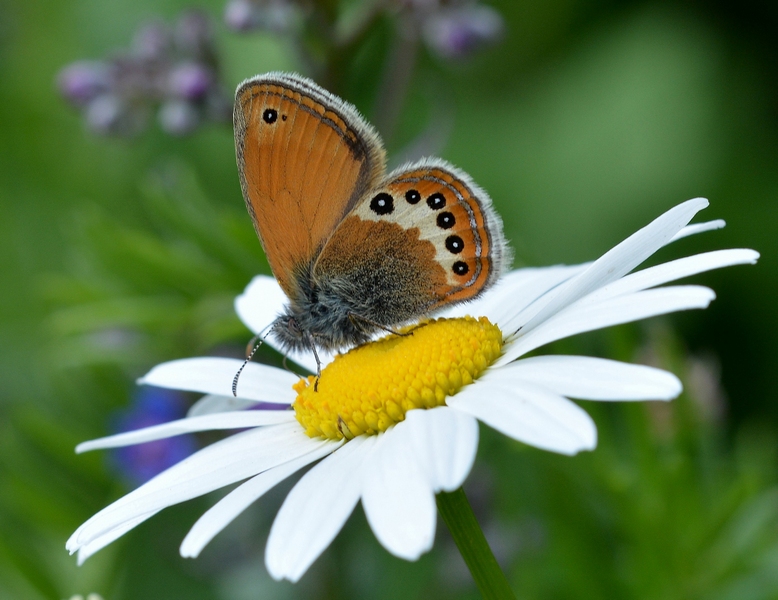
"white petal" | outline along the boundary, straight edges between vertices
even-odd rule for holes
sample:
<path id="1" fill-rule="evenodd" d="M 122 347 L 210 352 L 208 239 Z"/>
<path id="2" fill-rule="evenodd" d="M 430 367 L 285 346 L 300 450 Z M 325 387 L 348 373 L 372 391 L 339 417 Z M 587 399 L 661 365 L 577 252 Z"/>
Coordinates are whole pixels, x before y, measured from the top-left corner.
<path id="1" fill-rule="evenodd" d="M 267 544 L 265 558 L 268 571 L 276 580 L 285 579 L 296 582 L 332 541 L 345 523 L 360 498 L 361 484 L 358 474 L 362 463 L 371 450 L 377 436 L 360 436 L 350 441 L 315 466 L 303 476 L 286 498 L 271 528 Z"/>
<path id="2" fill-rule="evenodd" d="M 724 220 L 719 219 L 687 226 L 677 233 L 669 242 L 673 242 L 692 235 L 713 230 L 725 228 L 726 224 Z"/>
<path id="3" fill-rule="evenodd" d="M 580 333 L 639 320 L 663 314 L 684 310 L 706 308 L 715 297 L 714 292 L 708 288 L 697 286 L 673 286 L 638 292 L 607 299 L 597 303 L 581 305 L 577 303 L 547 321 L 525 335 L 523 331 L 512 341 L 504 346 L 504 353 L 493 366 L 502 366 L 531 351 L 548 343 Z"/>
<path id="4" fill-rule="evenodd" d="M 510 331 L 508 321 L 526 307 L 535 302 L 560 284 L 583 270 L 588 265 L 577 265 L 573 266 L 556 266 L 541 268 L 527 268 L 515 270 L 504 275 L 495 285 L 474 301 L 456 305 L 436 315 L 443 318 L 454 318 L 468 315 L 487 316 L 492 323 L 496 324 L 504 331 Z"/>
<path id="5" fill-rule="evenodd" d="M 366 515 L 376 536 L 388 551 L 407 560 L 414 560 L 430 549 L 434 540 L 436 513 L 434 494 L 440 490 L 451 491 L 461 486 L 473 465 L 478 443 L 478 425 L 473 417 L 446 407 L 408 411 L 405 420 L 379 438 L 376 447 L 364 465 L 362 500 Z"/>
<path id="6" fill-rule="evenodd" d="M 290 410 L 279 411 L 263 410 L 211 414 L 198 417 L 186 418 L 81 443 L 76 448 L 76 452 L 80 453 L 95 449 L 119 447 L 139 444 L 193 432 L 230 429 L 241 429 L 253 427 L 278 424 L 295 420 L 294 412 Z"/>
<path id="7" fill-rule="evenodd" d="M 524 321 L 522 316 L 518 322 L 517 316 L 524 314 L 525 310 L 534 311 L 539 306 L 551 301 L 560 286 L 588 268 L 589 264 L 569 266 L 557 266 L 538 269 L 533 269 L 532 277 L 526 277 L 521 281 L 508 279 L 508 285 L 496 290 L 494 294 L 490 296 L 491 302 L 485 305 L 483 312 L 472 312 L 468 314 L 485 315 L 505 333 L 515 331 Z"/>
<path id="8" fill-rule="evenodd" d="M 283 464 L 263 472 L 244 483 L 228 494 L 202 515 L 194 525 L 182 542 L 179 550 L 182 557 L 197 557 L 205 546 L 232 521 L 251 504 L 276 485 L 302 468 L 334 451 L 341 443 L 329 442 L 309 453 Z"/>
<path id="9" fill-rule="evenodd" d="M 560 395 L 581 399 L 599 400 L 669 400 L 678 396 L 682 390 L 682 384 L 674 374 L 647 366 L 629 364 L 606 359 L 578 356 L 549 355 L 526 358 L 512 363 L 502 368 L 490 370 L 481 380 L 509 385 L 518 380 L 531 383 Z"/>
<path id="10" fill-rule="evenodd" d="M 158 475 L 127 495 L 100 511 L 76 530 L 67 543 L 68 550 L 73 551 L 115 528 L 146 514 L 201 495 L 255 475 L 313 450 L 325 442 L 313 440 L 305 435 L 297 422 L 257 428 L 230 436 L 197 452 Z"/>
<path id="11" fill-rule="evenodd" d="M 176 389 L 227 396 L 232 394 L 232 383 L 236 374 L 243 364 L 243 360 L 213 357 L 204 357 L 175 360 L 155 366 L 150 372 L 140 379 L 137 383 Z M 290 404 L 297 396 L 291 387 L 300 379 L 291 373 L 274 367 L 252 362 L 246 365 L 240 376 L 237 389 L 239 397 L 249 399 Z"/>
<path id="12" fill-rule="evenodd" d="M 755 264 L 759 256 L 758 252 L 748 249 L 729 249 L 704 253 L 675 260 L 642 270 L 628 275 L 594 292 L 580 302 L 593 303 L 605 298 L 612 297 L 655 287 L 673 281 L 711 270 L 741 264 Z"/>
<path id="13" fill-rule="evenodd" d="M 280 286 L 273 277 L 258 275 L 252 279 L 242 294 L 236 297 L 234 304 L 237 315 L 253 333 L 258 334 L 264 331 L 283 312 L 284 306 L 288 303 L 288 299 Z"/>
<path id="14" fill-rule="evenodd" d="M 204 396 L 194 403 L 187 412 L 187 417 L 193 417 L 216 413 L 228 412 L 244 410 L 258 406 L 259 401 L 231 396 L 225 396 L 210 394 Z"/>
<path id="15" fill-rule="evenodd" d="M 458 394 L 447 400 L 448 406 L 474 416 L 491 427 L 518 441 L 543 449 L 571 455 L 583 450 L 593 449 L 596 445 L 596 428 L 588 414 L 570 400 L 529 384 L 515 382 L 511 385 L 486 381 L 484 377 L 475 384 L 466 388 Z"/>
<path id="16" fill-rule="evenodd" d="M 77 563 L 80 567 L 88 558 L 126 533 L 143 522 L 147 520 L 160 511 L 154 511 L 143 515 L 142 515 L 111 530 L 96 538 L 89 543 L 83 546 L 78 549 Z"/>
<path id="17" fill-rule="evenodd" d="M 413 432 L 402 422 L 390 430 L 379 436 L 374 448 L 362 466 L 362 501 L 367 519 L 377 539 L 390 553 L 407 560 L 416 560 L 421 554 L 430 550 L 434 540 L 436 521 L 435 497 L 429 477 L 420 463 L 420 457 L 413 452 Z"/>
<path id="18" fill-rule="evenodd" d="M 516 331 L 534 314 L 553 298 L 553 294 L 546 294 L 568 279 L 590 267 L 592 263 L 570 266 L 557 266 L 533 269 L 521 269 L 507 274 L 492 288 L 474 302 L 456 306 L 440 316 L 462 316 L 467 314 L 487 316 L 505 332 Z M 722 262 L 716 265 L 704 266 L 698 270 L 677 275 L 643 288 L 651 287 L 700 272 L 734 264 L 753 263 L 759 255 L 750 250 L 733 250 L 736 254 L 716 258 Z M 725 223 L 721 219 L 708 222 L 686 226 L 670 240 L 670 242 L 695 234 L 724 227 Z M 609 288 L 613 285 L 618 285 L 622 280 L 632 278 L 635 274 L 625 277 L 605 287 Z M 527 287 L 531 285 L 539 285 L 537 292 L 533 292 Z M 640 271 L 646 273 L 661 266 Z M 669 267 L 667 273 L 669 274 L 673 267 Z M 545 289 L 541 288 L 545 284 L 549 286 Z"/>
<path id="19" fill-rule="evenodd" d="M 618 279 L 630 271 L 671 240 L 691 219 L 700 210 L 708 205 L 708 200 L 701 198 L 697 198 L 683 203 L 671 209 L 600 257 L 583 272 L 561 286 L 552 299 L 532 314 L 525 315 L 526 321 L 522 324 L 523 331 L 527 332 L 544 322 L 553 315 L 593 291 Z"/>
<path id="20" fill-rule="evenodd" d="M 403 424 L 412 435 L 413 451 L 422 463 L 427 473 L 434 492 L 445 491 L 450 492 L 460 488 L 472 468 L 478 447 L 478 427 L 476 419 L 464 413 L 445 407 L 439 407 L 434 409 L 409 411 Z"/>

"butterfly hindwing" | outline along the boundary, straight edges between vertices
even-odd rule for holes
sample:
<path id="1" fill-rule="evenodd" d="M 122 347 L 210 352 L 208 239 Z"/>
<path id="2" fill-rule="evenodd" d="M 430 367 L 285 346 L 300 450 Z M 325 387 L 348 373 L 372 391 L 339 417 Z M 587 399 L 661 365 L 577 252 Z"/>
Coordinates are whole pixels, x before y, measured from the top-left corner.
<path id="1" fill-rule="evenodd" d="M 308 269 L 333 231 L 369 189 L 383 176 L 385 159 L 380 140 L 371 126 L 364 121 L 355 108 L 303 77 L 280 73 L 269 73 L 243 82 L 237 90 L 234 117 L 236 152 L 241 185 L 245 201 L 274 274 L 289 298 L 298 295 L 298 275 Z"/>
<path id="2" fill-rule="evenodd" d="M 403 304 L 405 293 L 414 295 L 416 314 L 405 315 L 399 322 L 446 305 L 473 299 L 498 277 L 507 258 L 500 219 L 492 209 L 489 197 L 464 173 L 442 160 L 427 159 L 415 164 L 405 166 L 393 172 L 380 184 L 366 194 L 335 233 L 316 264 L 315 273 L 331 272 L 344 262 L 349 252 L 364 262 L 367 256 L 374 256 L 374 263 L 389 263 L 393 265 L 391 276 L 393 287 L 402 292 L 391 299 L 394 303 Z M 357 254 L 349 244 L 358 239 L 364 240 Z"/>

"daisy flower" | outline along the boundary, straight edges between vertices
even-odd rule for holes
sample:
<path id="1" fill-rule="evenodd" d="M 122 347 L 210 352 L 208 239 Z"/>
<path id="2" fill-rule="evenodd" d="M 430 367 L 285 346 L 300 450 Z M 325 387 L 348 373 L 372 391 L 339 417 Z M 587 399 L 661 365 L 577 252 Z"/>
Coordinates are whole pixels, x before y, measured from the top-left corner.
<path id="1" fill-rule="evenodd" d="M 432 548 L 436 523 L 436 493 L 458 490 L 471 470 L 478 445 L 478 420 L 511 438 L 542 449 L 569 455 L 596 447 L 597 431 L 590 416 L 569 398 L 604 401 L 670 400 L 681 392 L 681 383 L 673 374 L 654 368 L 583 356 L 555 355 L 522 356 L 551 342 L 576 334 L 681 310 L 705 308 L 714 298 L 714 291 L 698 285 L 658 286 L 702 272 L 736 264 L 754 264 L 759 255 L 751 249 L 720 250 L 682 258 L 632 273 L 633 269 L 666 244 L 685 236 L 724 226 L 721 220 L 688 226 L 693 216 L 708 204 L 705 199 L 693 199 L 673 208 L 593 262 L 584 265 L 521 269 L 509 273 L 476 301 L 453 308 L 409 329 L 414 335 L 385 337 L 335 357 L 326 354 L 317 393 L 312 378 L 300 379 L 288 371 L 256 363 L 247 364 L 240 378 L 237 398 L 231 396 L 231 383 L 242 361 L 223 358 L 195 358 L 172 361 L 153 368 L 139 383 L 203 393 L 186 418 L 81 444 L 76 451 L 132 445 L 197 431 L 238 429 L 242 430 L 198 451 L 94 515 L 73 533 L 66 548 L 83 560 L 166 507 L 242 481 L 196 521 L 179 548 L 183 557 L 194 557 L 242 511 L 281 481 L 312 464 L 286 497 L 271 527 L 264 559 L 273 578 L 297 581 L 335 538 L 360 499 L 372 531 L 386 550 L 410 561 Z M 286 299 L 275 280 L 260 275 L 235 302 L 239 317 L 255 332 L 263 331 L 279 312 Z M 314 357 L 300 353 L 289 357 L 314 371 Z M 263 402 L 284 404 L 273 409 L 251 410 Z"/>

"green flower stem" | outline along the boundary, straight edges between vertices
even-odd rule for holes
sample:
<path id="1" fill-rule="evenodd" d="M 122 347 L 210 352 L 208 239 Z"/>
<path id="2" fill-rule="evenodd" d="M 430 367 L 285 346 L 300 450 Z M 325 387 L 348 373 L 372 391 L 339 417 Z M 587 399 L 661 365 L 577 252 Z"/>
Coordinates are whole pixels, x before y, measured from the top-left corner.
<path id="1" fill-rule="evenodd" d="M 487 600 L 497 599 L 501 600 L 508 599 L 515 600 L 515 596 L 504 574 L 500 568 L 491 550 L 462 488 L 450 493 L 442 492 L 436 496 L 438 509 L 475 581 L 483 598 Z"/>

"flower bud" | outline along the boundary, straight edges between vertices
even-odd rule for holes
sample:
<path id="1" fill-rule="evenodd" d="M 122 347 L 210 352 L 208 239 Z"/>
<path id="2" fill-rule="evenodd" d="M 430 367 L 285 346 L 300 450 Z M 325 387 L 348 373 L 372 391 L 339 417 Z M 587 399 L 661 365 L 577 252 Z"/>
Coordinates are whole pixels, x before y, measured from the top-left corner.
<path id="1" fill-rule="evenodd" d="M 192 62 L 186 62 L 175 66 L 168 75 L 168 91 L 175 97 L 187 100 L 196 100 L 205 96 L 210 89 L 213 79 L 210 69 L 198 63 Z"/>
<path id="2" fill-rule="evenodd" d="M 483 46 L 494 43 L 500 39 L 504 30 L 504 23 L 500 14 L 495 10 L 487 6 L 479 5 L 473 5 L 442 9 L 432 14 L 425 20 L 423 30 L 424 39 L 429 47 L 443 58 L 452 59 L 459 59 L 467 57 Z"/>
<path id="3" fill-rule="evenodd" d="M 232 0 L 225 6 L 224 21 L 229 28 L 238 31 L 264 30 L 275 32 L 284 32 L 290 28 L 294 20 L 297 8 L 287 0 Z"/>
<path id="4" fill-rule="evenodd" d="M 85 114 L 87 126 L 97 133 L 104 134 L 110 134 L 119 132 L 126 108 L 118 97 L 113 94 L 107 93 L 98 96 L 88 103 Z"/>
<path id="5" fill-rule="evenodd" d="M 164 23 L 158 22 L 152 22 L 141 27 L 136 33 L 133 39 L 132 45 L 133 53 L 140 58 L 153 60 L 163 58 L 170 50 L 172 41 L 170 32 L 168 28 Z"/>
<path id="6" fill-rule="evenodd" d="M 208 56 L 212 53 L 212 33 L 211 24 L 208 16 L 201 12 L 194 10 L 190 10 L 181 15 L 176 23 L 175 32 L 176 43 L 179 50 L 188 54 L 196 58 L 200 58 Z"/>
<path id="7" fill-rule="evenodd" d="M 225 5 L 224 18 L 225 24 L 231 29 L 237 31 L 246 31 L 254 28 L 256 7 L 250 0 L 232 0 Z"/>
<path id="8" fill-rule="evenodd" d="M 200 117 L 196 108 L 191 103 L 181 100 L 171 100 L 162 104 L 158 113 L 158 120 L 161 127 L 165 132 L 174 135 L 184 135 L 190 133 L 199 125 Z"/>
<path id="9" fill-rule="evenodd" d="M 61 94 L 74 105 L 81 106 L 85 105 L 99 95 L 107 90 L 110 84 L 110 75 L 108 66 L 102 61 L 79 61 L 70 64 L 61 70 L 57 77 L 57 84 Z"/>

